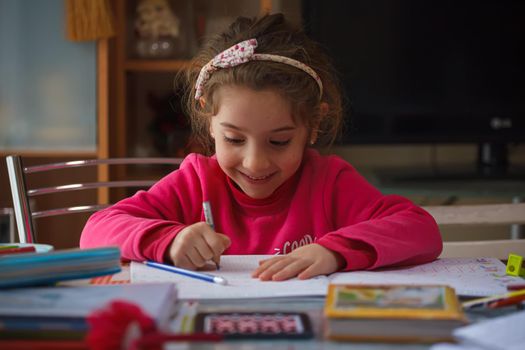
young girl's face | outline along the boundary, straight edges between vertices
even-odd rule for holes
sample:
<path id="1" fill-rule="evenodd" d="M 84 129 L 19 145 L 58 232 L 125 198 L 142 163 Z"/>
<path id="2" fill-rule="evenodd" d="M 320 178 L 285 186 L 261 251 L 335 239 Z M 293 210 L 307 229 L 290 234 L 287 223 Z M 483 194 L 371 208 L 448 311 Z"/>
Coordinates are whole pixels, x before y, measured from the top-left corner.
<path id="1" fill-rule="evenodd" d="M 306 126 L 295 122 L 292 117 L 292 110 L 290 102 L 273 90 L 256 91 L 245 87 L 235 86 L 225 86 L 220 89 L 217 95 L 219 99 L 217 114 L 211 118 L 210 131 L 215 143 L 216 156 L 222 169 L 238 186 L 248 196 L 259 199 L 268 197 L 297 171 L 301 163 L 305 147 L 309 137 Z"/>

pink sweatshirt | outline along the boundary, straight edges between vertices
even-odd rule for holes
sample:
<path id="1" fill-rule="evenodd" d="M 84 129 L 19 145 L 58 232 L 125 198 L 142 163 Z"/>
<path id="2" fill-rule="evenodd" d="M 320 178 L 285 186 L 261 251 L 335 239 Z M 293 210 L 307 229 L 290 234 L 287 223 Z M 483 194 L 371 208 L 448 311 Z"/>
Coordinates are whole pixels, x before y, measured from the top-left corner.
<path id="1" fill-rule="evenodd" d="M 92 215 L 85 226 L 80 241 L 81 248 L 111 245 L 120 246 L 123 258 L 133 260 L 146 260 L 163 261 L 170 244 L 179 231 L 187 225 L 204 220 L 202 201 L 209 200 L 212 206 L 216 231 L 228 235 L 233 243 L 223 254 L 285 254 L 300 246 L 315 242 L 342 255 L 347 263 L 344 270 L 371 269 L 388 265 L 417 264 L 433 261 L 440 254 L 442 247 L 441 237 L 435 221 L 428 213 L 405 198 L 393 195 L 385 196 L 370 184 L 349 164 L 336 156 L 321 156 L 317 151 L 309 149 L 305 153 L 302 166 L 296 174 L 266 199 L 253 199 L 241 192 L 220 168 L 216 159 L 195 154 L 189 155 L 178 169 L 162 179 L 147 191 L 139 191 L 135 195 Z"/>

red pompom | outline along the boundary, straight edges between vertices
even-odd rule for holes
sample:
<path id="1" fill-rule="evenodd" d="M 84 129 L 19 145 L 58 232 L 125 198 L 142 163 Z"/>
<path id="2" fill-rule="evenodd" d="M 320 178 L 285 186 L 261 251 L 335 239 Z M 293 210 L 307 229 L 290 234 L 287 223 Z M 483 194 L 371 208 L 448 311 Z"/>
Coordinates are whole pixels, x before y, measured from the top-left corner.
<path id="1" fill-rule="evenodd" d="M 143 335 L 156 332 L 156 328 L 154 320 L 146 314 L 136 305 L 126 301 L 121 301 L 117 300 L 109 304 L 106 308 L 97 310 L 90 314 L 87 319 L 89 330 L 86 341 L 90 349 L 99 350 L 119 350 L 125 348 L 134 348 L 133 343 Z"/>

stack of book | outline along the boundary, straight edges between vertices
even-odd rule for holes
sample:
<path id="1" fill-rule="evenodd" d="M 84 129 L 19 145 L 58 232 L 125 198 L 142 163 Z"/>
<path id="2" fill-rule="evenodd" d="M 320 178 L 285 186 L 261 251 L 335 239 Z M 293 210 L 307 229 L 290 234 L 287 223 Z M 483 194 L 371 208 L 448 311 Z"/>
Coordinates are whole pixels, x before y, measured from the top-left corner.
<path id="1" fill-rule="evenodd" d="M 59 287 L 35 287 L 0 290 L 0 348 L 9 348 L 19 344 L 20 340 L 28 341 L 33 340 L 55 340 L 52 344 L 61 344 L 65 340 L 83 340 L 90 329 L 86 318 L 95 311 L 105 309 L 113 301 L 122 301 L 134 304 L 153 319 L 160 330 L 166 330 L 176 310 L 177 291 L 175 285 L 171 283 L 151 283 L 149 284 L 127 284 L 73 287 L 69 286 Z"/>
<path id="2" fill-rule="evenodd" d="M 438 285 L 417 286 L 413 285 L 368 285 L 330 284 L 324 311 L 326 319 L 325 337 L 334 340 L 347 340 L 381 342 L 431 342 L 453 340 L 452 333 L 455 328 L 462 326 L 466 323 L 466 318 L 454 290 L 448 286 Z"/>
<path id="3" fill-rule="evenodd" d="M 120 271 L 120 249 L 117 247 L 102 247 L 104 248 L 82 249 L 73 249 L 53 251 L 45 253 L 7 254 L 0 256 L 0 288 L 8 288 L 52 284 L 56 282 L 77 279 L 81 279 L 116 273 Z"/>

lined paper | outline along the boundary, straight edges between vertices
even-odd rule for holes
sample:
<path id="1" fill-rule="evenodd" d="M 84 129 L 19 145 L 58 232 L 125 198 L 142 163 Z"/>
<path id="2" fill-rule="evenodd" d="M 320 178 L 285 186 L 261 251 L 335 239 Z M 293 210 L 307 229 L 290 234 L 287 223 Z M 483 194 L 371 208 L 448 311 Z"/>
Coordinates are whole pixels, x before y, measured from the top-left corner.
<path id="1" fill-rule="evenodd" d="M 412 267 L 392 268 L 373 271 L 360 271 L 348 273 L 336 273 L 331 276 L 332 283 L 351 283 L 362 284 L 366 283 L 389 284 L 443 284 L 452 286 L 458 295 L 467 296 L 487 296 L 497 294 L 502 294 L 507 292 L 506 286 L 511 283 L 520 282 L 520 278 L 506 275 L 505 266 L 500 260 L 493 258 L 443 258 L 433 262 Z"/>

